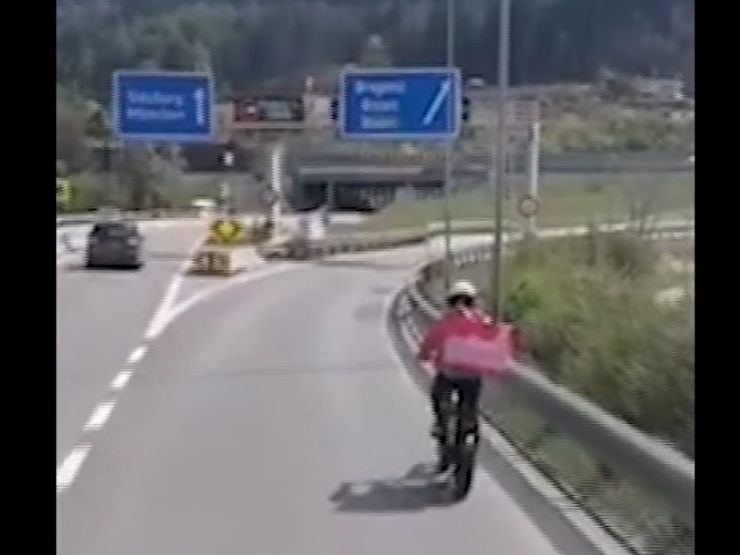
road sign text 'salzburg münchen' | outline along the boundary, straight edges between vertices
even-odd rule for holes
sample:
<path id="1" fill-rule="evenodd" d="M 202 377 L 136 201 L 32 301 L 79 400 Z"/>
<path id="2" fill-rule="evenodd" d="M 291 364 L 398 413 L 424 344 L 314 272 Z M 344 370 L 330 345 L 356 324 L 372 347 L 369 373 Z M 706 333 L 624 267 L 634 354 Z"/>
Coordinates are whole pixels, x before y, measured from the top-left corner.
<path id="1" fill-rule="evenodd" d="M 165 141 L 179 142 L 188 141 L 210 141 L 214 132 L 213 109 L 214 98 L 212 77 L 208 74 L 192 72 L 120 71 L 113 75 L 113 118 L 116 135 L 122 140 Z"/>

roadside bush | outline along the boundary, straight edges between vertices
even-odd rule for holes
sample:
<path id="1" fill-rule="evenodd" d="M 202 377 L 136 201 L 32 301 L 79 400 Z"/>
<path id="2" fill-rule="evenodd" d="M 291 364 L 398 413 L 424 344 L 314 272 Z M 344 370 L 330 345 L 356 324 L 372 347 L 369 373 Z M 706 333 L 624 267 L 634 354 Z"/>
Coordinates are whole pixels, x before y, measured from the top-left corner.
<path id="1" fill-rule="evenodd" d="M 102 206 L 114 206 L 124 209 L 131 209 L 135 206 L 131 199 L 132 194 L 130 183 L 119 178 L 114 182 L 109 175 L 98 173 L 83 173 L 70 176 L 69 179 L 72 184 L 72 195 L 70 205 L 64 208 L 63 212 L 74 213 L 84 212 L 96 209 Z M 168 180 L 148 181 L 146 190 L 141 192 L 143 200 L 139 204 L 138 208 L 180 208 L 188 206 L 193 196 L 192 192 L 180 187 L 175 177 Z"/>
<path id="2" fill-rule="evenodd" d="M 639 428 L 672 442 L 693 457 L 694 443 L 694 352 L 693 301 L 689 299 L 679 306 L 659 307 L 654 302 L 654 291 L 650 279 L 657 258 L 651 246 L 634 235 L 622 234 L 609 237 L 591 234 L 584 239 L 549 242 L 524 247 L 513 255 L 508 271 L 509 292 L 505 308 L 506 314 L 521 328 L 526 345 L 543 372 Z"/>
<path id="3" fill-rule="evenodd" d="M 113 190 L 105 176 L 88 173 L 71 176 L 70 180 L 72 184 L 71 202 L 65 211 L 73 213 L 89 211 L 101 206 L 111 205 L 115 204 L 113 196 Z"/>
<path id="4" fill-rule="evenodd" d="M 667 115 L 656 113 L 650 110 L 627 111 L 608 111 L 590 115 L 569 113 L 545 121 L 543 129 L 543 149 L 547 152 L 583 152 L 617 150 L 636 151 L 656 150 L 670 152 L 690 150 L 694 134 L 694 121 L 674 121 Z"/>

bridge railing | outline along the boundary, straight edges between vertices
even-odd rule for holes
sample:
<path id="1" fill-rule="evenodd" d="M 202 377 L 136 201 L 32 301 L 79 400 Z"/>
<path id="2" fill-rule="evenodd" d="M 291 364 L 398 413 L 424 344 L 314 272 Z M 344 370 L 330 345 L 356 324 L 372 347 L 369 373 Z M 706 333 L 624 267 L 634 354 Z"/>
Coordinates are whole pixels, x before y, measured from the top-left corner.
<path id="1" fill-rule="evenodd" d="M 551 381 L 535 368 L 517 364 L 503 381 L 486 383 L 481 399 L 481 414 L 533 465 L 561 490 L 575 504 L 581 508 L 630 550 L 641 555 L 694 554 L 694 462 L 665 442 L 649 436 L 583 398 Z M 392 314 L 398 333 L 407 338 L 407 361 L 413 365 L 411 356 L 424 331 L 441 313 L 427 295 L 429 282 L 440 278 L 443 268 L 439 260 L 424 267 L 415 280 L 396 297 Z M 491 259 L 490 244 L 456 252 L 454 263 L 459 267 Z M 693 234 L 693 224 L 670 223 L 652 232 L 655 237 L 681 237 Z"/>

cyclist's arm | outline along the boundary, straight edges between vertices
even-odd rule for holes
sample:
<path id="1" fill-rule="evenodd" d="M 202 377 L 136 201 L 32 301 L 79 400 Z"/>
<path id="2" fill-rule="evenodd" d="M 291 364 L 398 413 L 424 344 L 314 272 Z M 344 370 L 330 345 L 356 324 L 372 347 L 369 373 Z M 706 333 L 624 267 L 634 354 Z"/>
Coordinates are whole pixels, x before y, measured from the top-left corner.
<path id="1" fill-rule="evenodd" d="M 441 326 L 439 324 L 435 324 L 426 334 L 420 346 L 417 357 L 422 362 L 432 362 L 440 347 Z"/>

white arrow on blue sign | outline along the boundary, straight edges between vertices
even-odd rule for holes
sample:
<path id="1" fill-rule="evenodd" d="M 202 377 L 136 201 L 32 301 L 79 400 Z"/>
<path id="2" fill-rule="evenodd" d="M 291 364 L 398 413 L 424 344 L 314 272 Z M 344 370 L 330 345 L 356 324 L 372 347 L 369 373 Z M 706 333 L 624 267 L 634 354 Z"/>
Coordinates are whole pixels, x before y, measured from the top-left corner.
<path id="1" fill-rule="evenodd" d="M 115 72 L 113 78 L 113 118 L 115 134 L 122 140 L 135 140 L 159 142 L 208 142 L 213 138 L 213 108 L 214 98 L 212 77 L 209 73 L 127 70 Z"/>
<path id="2" fill-rule="evenodd" d="M 350 139 L 397 140 L 437 140 L 452 139 L 459 134 L 461 119 L 461 82 L 459 70 L 454 68 L 354 68 L 346 70 L 340 77 L 339 112 L 340 136 Z"/>

